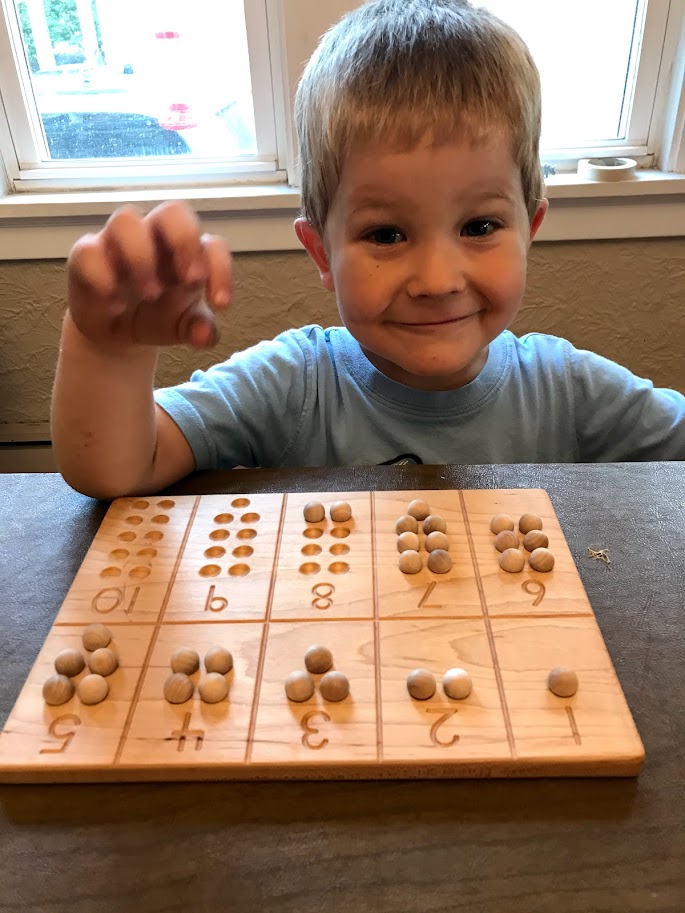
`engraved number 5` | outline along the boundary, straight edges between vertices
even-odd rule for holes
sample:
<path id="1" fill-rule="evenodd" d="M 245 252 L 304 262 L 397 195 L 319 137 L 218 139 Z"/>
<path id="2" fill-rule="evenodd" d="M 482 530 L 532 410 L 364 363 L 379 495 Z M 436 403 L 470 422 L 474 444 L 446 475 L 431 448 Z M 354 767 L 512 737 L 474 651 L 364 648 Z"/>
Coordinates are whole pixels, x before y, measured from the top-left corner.
<path id="1" fill-rule="evenodd" d="M 59 748 L 44 748 L 40 750 L 39 754 L 56 753 L 61 753 L 65 751 L 75 735 L 75 731 L 59 732 L 57 727 L 61 724 L 65 724 L 77 726 L 81 724 L 81 720 L 75 714 L 63 714 L 53 720 L 49 728 L 48 733 L 58 739 L 63 740 Z"/>

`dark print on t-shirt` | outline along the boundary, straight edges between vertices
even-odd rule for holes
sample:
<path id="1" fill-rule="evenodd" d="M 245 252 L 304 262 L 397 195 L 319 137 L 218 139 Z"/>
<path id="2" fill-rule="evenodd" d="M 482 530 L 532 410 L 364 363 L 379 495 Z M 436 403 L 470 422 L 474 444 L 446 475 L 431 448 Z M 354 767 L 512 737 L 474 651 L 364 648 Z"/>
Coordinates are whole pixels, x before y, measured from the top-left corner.
<path id="1" fill-rule="evenodd" d="M 417 464 L 422 465 L 423 463 L 422 459 L 417 455 L 410 453 L 404 453 L 392 459 L 383 462 L 377 465 L 398 465 Z"/>

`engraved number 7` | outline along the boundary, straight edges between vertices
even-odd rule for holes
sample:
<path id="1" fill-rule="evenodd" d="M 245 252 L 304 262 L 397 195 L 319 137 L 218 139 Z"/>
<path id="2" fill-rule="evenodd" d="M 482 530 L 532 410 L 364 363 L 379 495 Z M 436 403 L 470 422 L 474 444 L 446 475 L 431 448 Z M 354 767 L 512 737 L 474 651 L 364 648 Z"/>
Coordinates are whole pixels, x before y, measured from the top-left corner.
<path id="1" fill-rule="evenodd" d="M 428 584 L 425 591 L 418 604 L 418 608 L 424 607 L 431 608 L 438 608 L 442 607 L 442 604 L 428 603 L 426 601 L 433 591 L 437 584 L 436 580 Z"/>

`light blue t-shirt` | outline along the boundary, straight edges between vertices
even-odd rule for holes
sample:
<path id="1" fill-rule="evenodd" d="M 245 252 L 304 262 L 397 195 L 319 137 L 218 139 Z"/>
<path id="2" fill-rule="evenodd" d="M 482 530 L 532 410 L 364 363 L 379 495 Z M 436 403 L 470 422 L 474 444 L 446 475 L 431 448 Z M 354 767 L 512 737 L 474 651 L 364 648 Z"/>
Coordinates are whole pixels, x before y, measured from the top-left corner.
<path id="1" fill-rule="evenodd" d="M 455 390 L 436 392 L 418 390 L 389 379 L 370 363 L 346 328 L 309 326 L 287 332 L 239 353 L 205 371 L 196 371 L 187 383 L 156 391 L 155 397 L 188 439 L 199 470 L 237 467 L 290 467 L 379 464 L 401 462 L 488 464 L 525 462 L 534 463 L 685 459 L 685 396 L 673 390 L 660 389 L 601 356 L 577 349 L 561 338 L 534 333 L 518 338 L 506 330 L 490 344 L 486 366 L 471 383 Z"/>

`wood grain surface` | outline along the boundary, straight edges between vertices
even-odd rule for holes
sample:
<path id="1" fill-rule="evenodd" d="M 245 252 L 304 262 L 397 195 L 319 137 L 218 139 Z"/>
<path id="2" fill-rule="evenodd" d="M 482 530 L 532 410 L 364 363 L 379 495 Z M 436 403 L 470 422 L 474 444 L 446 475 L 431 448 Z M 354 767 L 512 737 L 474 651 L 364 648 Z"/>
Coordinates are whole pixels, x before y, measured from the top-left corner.
<path id="1" fill-rule="evenodd" d="M 412 491 L 348 493 L 344 520 L 332 520 L 341 492 L 320 493 L 325 519 L 307 523 L 302 514 L 313 493 L 213 495 L 118 499 L 110 506 L 0 736 L 0 782 L 98 782 L 135 780 L 398 778 L 531 776 L 621 776 L 638 774 L 645 753 L 549 496 L 539 489 Z M 396 522 L 417 499 L 444 521 L 452 567 L 441 573 L 431 571 L 423 530 L 417 536 L 420 571 L 405 575 L 398 566 Z M 555 566 L 541 574 L 524 561 L 523 534 L 517 525 L 522 570 L 511 574 L 501 568 L 490 519 L 504 513 L 513 526 L 531 511 L 549 537 Z M 326 701 L 319 675 L 310 698 L 301 702 L 288 702 L 283 685 L 290 672 L 303 668 L 306 649 L 321 642 L 332 650 L 334 667 L 345 674 L 352 687 L 343 701 Z M 106 696 L 98 704 L 84 703 L 80 690 L 93 661 L 81 638 L 88 625 L 104 623 L 117 664 L 101 684 Z M 226 699 L 210 705 L 202 700 L 203 657 L 214 644 L 232 649 L 236 662 L 225 677 Z M 55 672 L 55 660 L 65 648 L 76 652 L 87 665 L 71 679 L 77 693 L 56 706 L 43 700 L 43 685 Z M 172 704 L 163 698 L 174 652 L 182 649 L 197 653 L 187 700 Z M 468 697 L 454 701 L 444 693 L 441 676 L 454 667 L 466 669 L 476 683 Z M 581 681 L 577 692 L 562 699 L 546 687 L 549 671 L 559 666 L 573 669 Z M 407 675 L 415 668 L 429 669 L 437 684 L 434 695 L 418 702 L 407 693 Z"/>
<path id="2" fill-rule="evenodd" d="M 448 488 L 542 488 L 548 491 L 645 746 L 647 759 L 639 778 L 623 780 L 523 780 L 57 785 L 0 787 L 0 911 L 67 913 L 124 910 L 134 913 L 232 910 L 239 911 L 476 911 L 679 913 L 685 908 L 685 787 L 681 764 L 685 753 L 685 562 L 684 463 L 587 466 L 390 467 L 299 471 L 249 471 L 191 477 L 169 494 L 216 492 L 345 491 Z M 108 507 L 75 494 L 55 475 L 0 476 L 0 711 L 3 725 Z M 588 559 L 587 548 L 608 548 L 612 566 Z"/>

